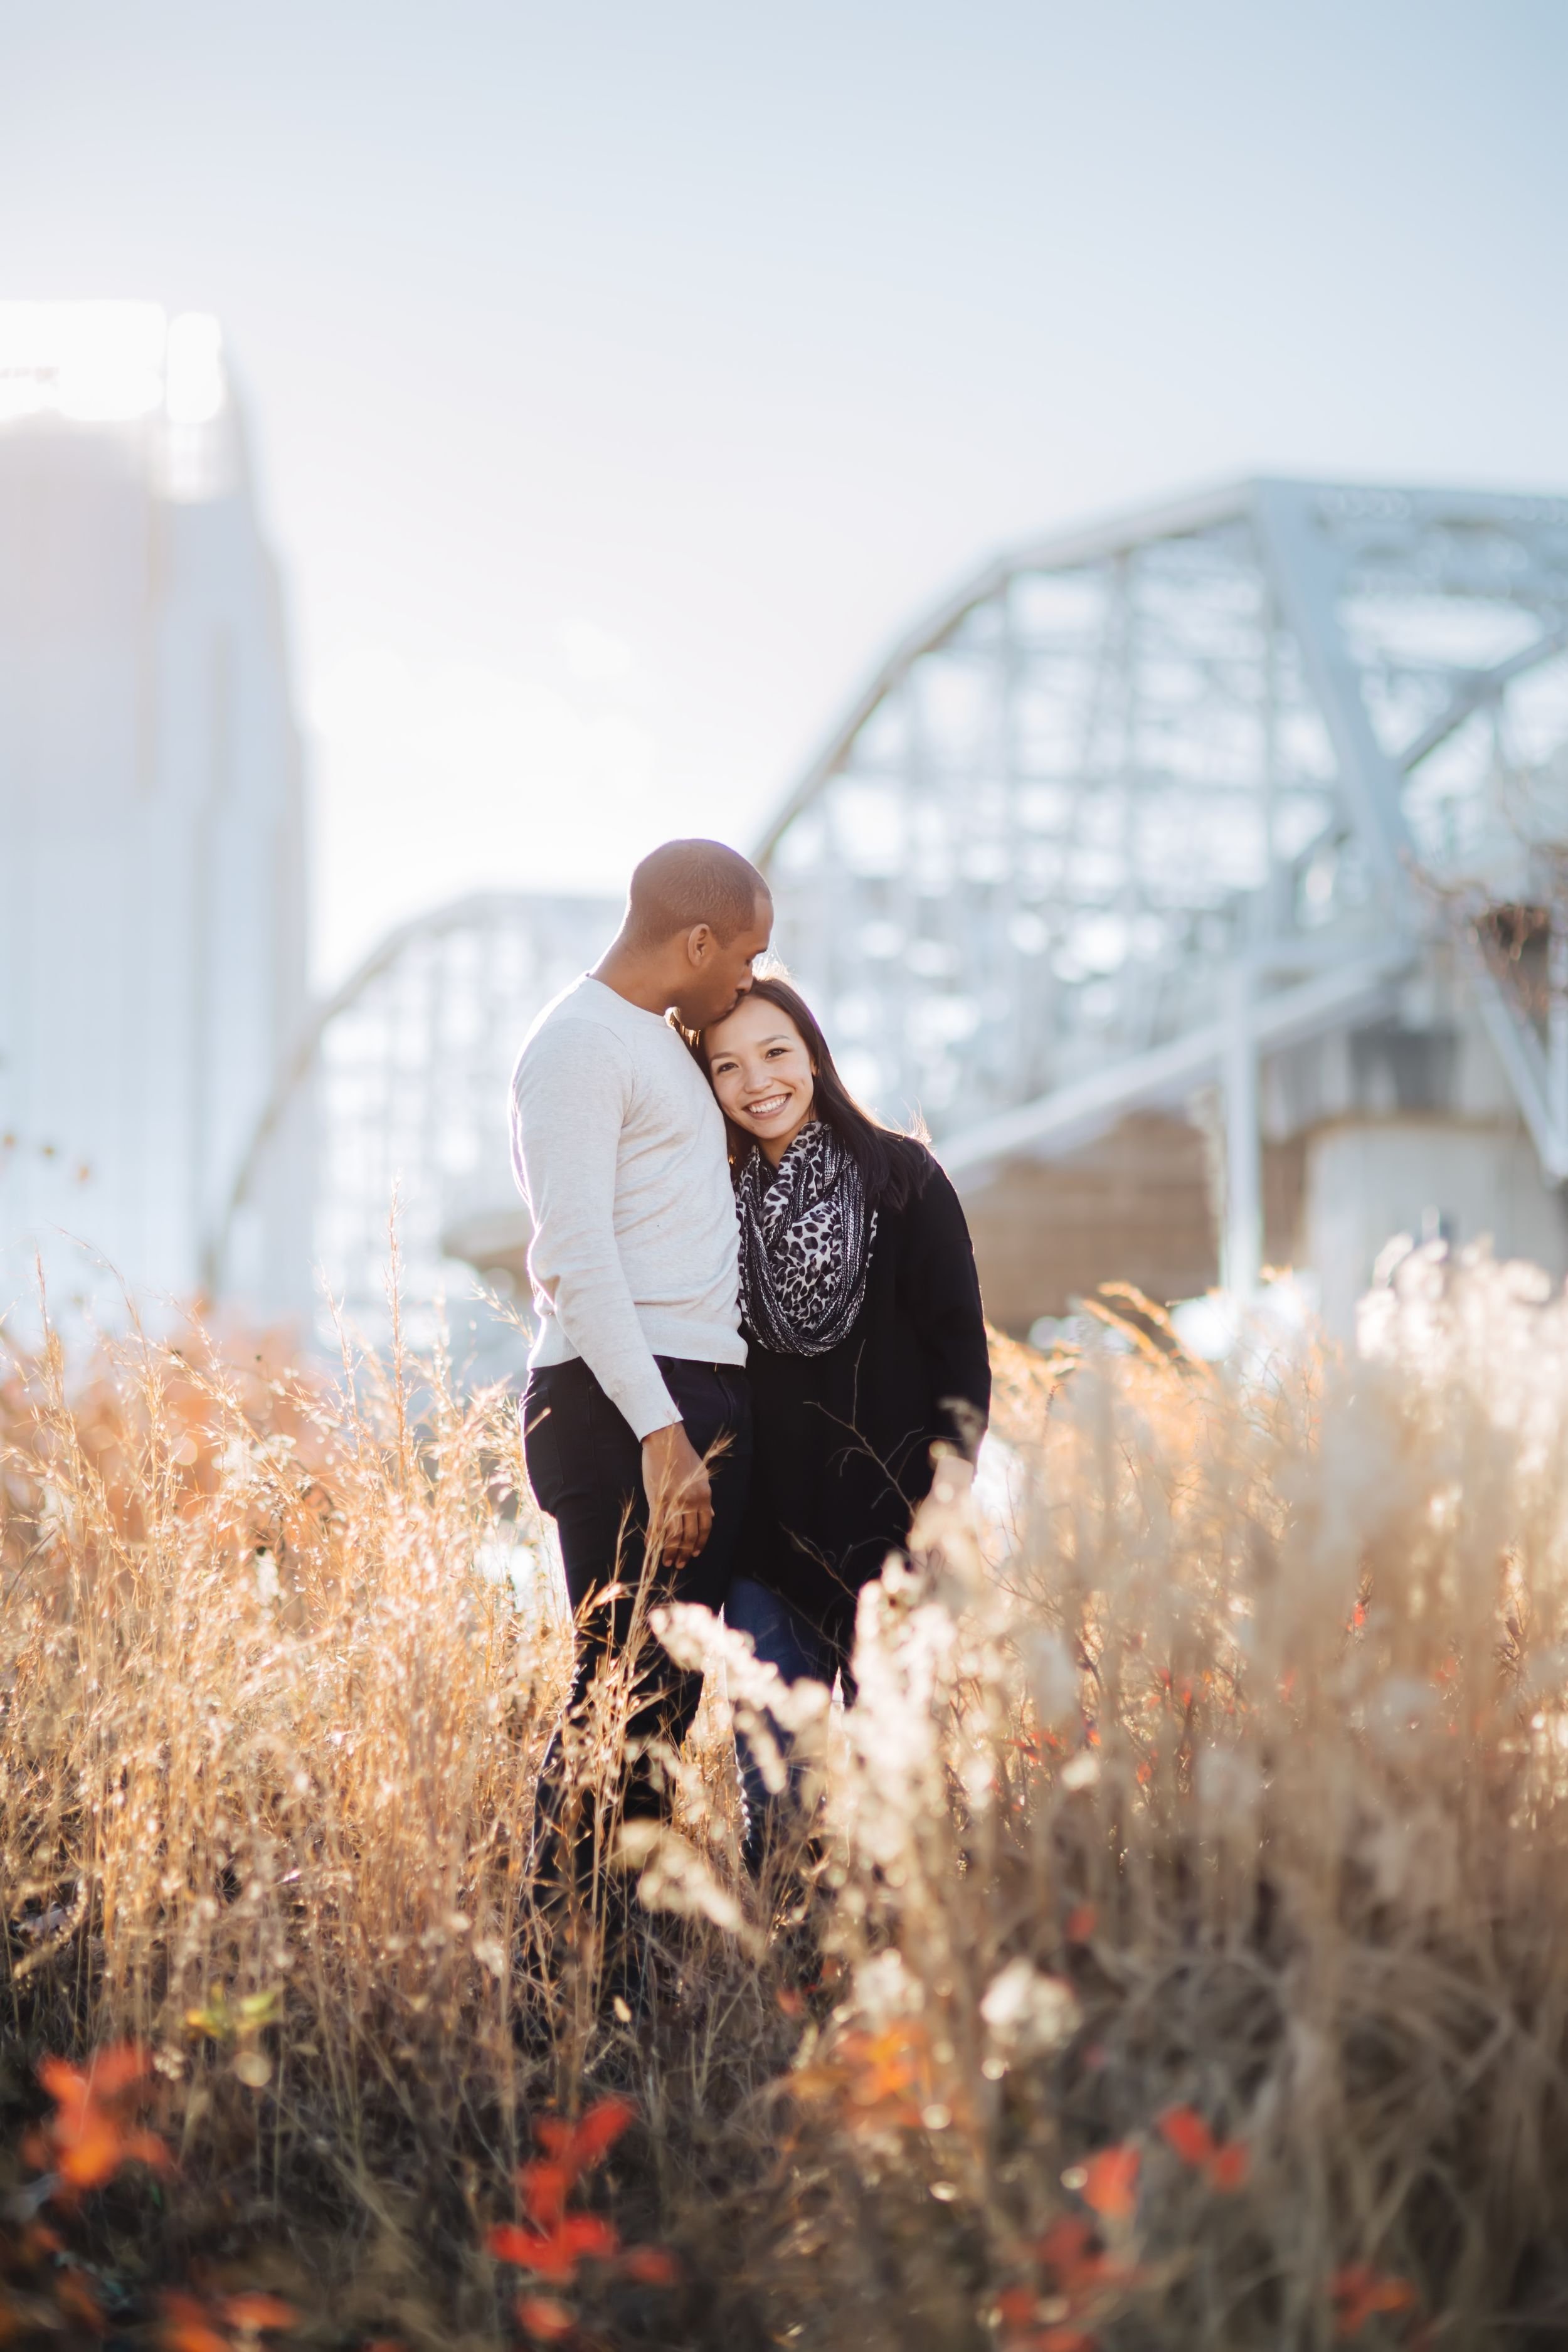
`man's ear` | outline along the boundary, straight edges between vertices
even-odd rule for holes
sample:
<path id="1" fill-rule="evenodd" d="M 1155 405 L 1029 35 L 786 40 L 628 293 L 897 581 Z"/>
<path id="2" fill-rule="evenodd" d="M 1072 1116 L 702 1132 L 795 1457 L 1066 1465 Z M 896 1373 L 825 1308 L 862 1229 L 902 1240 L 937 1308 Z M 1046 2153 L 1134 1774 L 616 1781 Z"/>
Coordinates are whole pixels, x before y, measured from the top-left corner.
<path id="1" fill-rule="evenodd" d="M 700 966 L 709 952 L 713 940 L 713 934 L 710 925 L 703 923 L 693 927 L 685 936 L 685 950 L 688 961 L 693 967 Z"/>

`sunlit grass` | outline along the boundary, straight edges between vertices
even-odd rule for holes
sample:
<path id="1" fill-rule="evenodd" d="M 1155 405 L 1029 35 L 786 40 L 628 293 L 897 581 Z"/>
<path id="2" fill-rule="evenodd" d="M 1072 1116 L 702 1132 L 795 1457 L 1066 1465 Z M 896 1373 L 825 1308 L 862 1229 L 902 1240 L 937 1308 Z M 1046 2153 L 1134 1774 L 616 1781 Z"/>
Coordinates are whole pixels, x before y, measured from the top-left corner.
<path id="1" fill-rule="evenodd" d="M 122 1344 L 77 1389 L 55 1352 L 16 1363 L 5 1387 L 0 1852 L 7 1920 L 12 2182 L 36 2176 L 22 2134 L 46 2109 L 32 2065 L 131 2042 L 149 2053 L 151 2101 L 134 2120 L 173 2152 L 178 2174 L 127 2172 L 71 2207 L 71 2243 L 153 2311 L 156 2290 L 281 2293 L 324 2343 L 590 2342 L 877 2347 L 1220 2346 L 1489 2342 L 1508 2322 L 1568 2328 L 1564 1913 L 1568 1908 L 1568 1310 L 1523 1270 L 1415 1258 L 1372 1309 L 1361 1359 L 1297 1358 L 1227 1378 L 1153 1340 L 1060 1364 L 996 1345 L 1011 1524 L 1000 1530 L 940 1491 L 922 1517 L 914 1566 L 892 1570 L 862 1607 L 857 1706 L 784 1706 L 823 1808 L 811 1835 L 782 1839 L 761 1890 L 740 1873 L 729 1717 L 766 1704 L 767 1679 L 707 1620 L 658 1620 L 669 1645 L 716 1668 L 675 1783 L 675 1831 L 638 1836 L 578 1899 L 536 1882 L 531 1840 L 535 1779 L 569 1664 L 508 1397 L 458 1398 L 439 1364 L 359 1362 L 335 1385 L 299 1377 L 268 1343 Z M 570 2211 L 539 2203 L 552 2134 L 612 2100 L 617 2129 Z M 612 1677 L 573 1745 L 570 1802 L 598 1809 L 603 1854 L 616 1845 L 605 1770 L 626 1702 Z M 531 2279 L 502 2258 L 544 2235 L 566 2269 Z"/>

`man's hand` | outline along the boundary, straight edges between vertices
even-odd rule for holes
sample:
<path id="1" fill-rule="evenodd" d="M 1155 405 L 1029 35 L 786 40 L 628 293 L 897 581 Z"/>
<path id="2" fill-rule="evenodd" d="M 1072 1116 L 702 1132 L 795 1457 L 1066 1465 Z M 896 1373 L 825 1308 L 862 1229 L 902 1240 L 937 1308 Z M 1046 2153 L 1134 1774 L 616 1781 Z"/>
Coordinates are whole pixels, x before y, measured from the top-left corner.
<path id="1" fill-rule="evenodd" d="M 649 1508 L 651 1531 L 660 1538 L 660 1558 L 666 1567 L 680 1568 L 704 1549 L 711 1531 L 713 1514 L 710 1483 L 706 1466 L 691 1444 L 682 1423 L 678 1422 L 649 1433 L 642 1442 L 642 1477 Z"/>

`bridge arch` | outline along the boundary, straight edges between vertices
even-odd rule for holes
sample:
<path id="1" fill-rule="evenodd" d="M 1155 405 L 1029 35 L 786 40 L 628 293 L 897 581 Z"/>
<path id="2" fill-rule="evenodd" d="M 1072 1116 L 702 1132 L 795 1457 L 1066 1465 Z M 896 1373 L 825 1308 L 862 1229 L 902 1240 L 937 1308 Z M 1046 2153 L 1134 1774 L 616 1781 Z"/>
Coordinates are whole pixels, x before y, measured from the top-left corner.
<path id="1" fill-rule="evenodd" d="M 1166 1121 L 1162 1145 L 1145 1129 L 1130 1165 L 1148 1171 L 1152 1150 L 1187 1155 L 1186 1189 L 1205 1181 L 1178 1125 L 1205 1090 L 1217 1089 L 1229 1113 L 1215 1128 L 1228 1277 L 1250 1288 L 1265 1245 L 1266 1126 L 1293 1144 L 1304 1123 L 1265 1102 L 1324 1042 L 1422 1025 L 1416 997 L 1450 990 L 1436 1027 L 1479 1026 L 1550 1188 L 1568 1173 L 1568 1021 L 1522 1001 L 1474 907 L 1547 903 L 1568 818 L 1568 501 L 1468 491 L 1380 488 L 1259 478 L 1058 535 L 999 558 L 934 610 L 889 655 L 788 796 L 760 847 L 776 895 L 781 947 L 819 1003 L 857 1082 L 893 1117 L 925 1117 L 947 1164 L 976 1194 L 1002 1167 L 1098 1150 L 1122 1119 Z"/>
<path id="2" fill-rule="evenodd" d="M 431 1300 L 469 1287 L 474 1268 L 505 1286 L 521 1269 L 505 1138 L 507 1087 L 520 1043 L 539 1010 L 595 959 L 619 922 L 622 903 L 613 898 L 536 891 L 468 894 L 395 927 L 315 1011 L 276 1082 L 207 1246 L 208 1291 L 223 1292 L 235 1232 L 271 1152 L 304 1102 L 316 1129 L 315 1268 L 354 1327 L 377 1337 L 385 1330 L 389 1212 L 395 1193 L 404 1287 L 416 1338 L 427 1338 Z M 481 1317 L 470 1336 L 507 1360 L 509 1349 Z"/>
<path id="3" fill-rule="evenodd" d="M 756 849 L 775 890 L 778 944 L 826 1021 L 850 1083 L 892 1118 L 923 1117 L 969 1202 L 997 1318 L 1020 1329 L 1109 1274 L 1173 1297 L 1224 1276 L 1246 1293 L 1265 1255 L 1341 1265 L 1352 1297 L 1386 1232 L 1427 1221 L 1568 1267 L 1568 499 L 1257 479 L 1027 543 L 990 563 L 926 615 L 880 664 L 783 803 Z M 504 1280 L 521 1274 L 526 1229 L 505 1162 L 505 1083 L 521 1034 L 547 998 L 592 961 L 619 918 L 617 900 L 534 892 L 472 896 L 399 927 L 313 1016 L 254 1136 L 208 1252 L 210 1287 L 221 1288 L 236 1227 L 291 1108 L 311 1100 L 321 1143 L 315 1256 L 355 1318 L 376 1328 L 393 1179 L 400 1188 L 408 1297 L 422 1301 L 467 1265 Z"/>

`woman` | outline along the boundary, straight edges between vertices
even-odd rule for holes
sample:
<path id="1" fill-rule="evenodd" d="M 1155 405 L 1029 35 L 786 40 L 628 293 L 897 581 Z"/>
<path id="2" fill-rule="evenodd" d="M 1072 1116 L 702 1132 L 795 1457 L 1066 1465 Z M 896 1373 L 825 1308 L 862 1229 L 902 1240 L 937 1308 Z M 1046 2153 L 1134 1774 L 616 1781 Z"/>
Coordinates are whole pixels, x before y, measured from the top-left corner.
<path id="1" fill-rule="evenodd" d="M 818 1023 L 795 988 L 765 977 L 697 1045 L 728 1125 L 741 1231 L 742 1307 L 753 1407 L 754 1456 L 726 1617 L 789 1682 L 805 1675 L 829 1685 L 848 1672 L 858 1591 L 906 1541 L 913 1512 L 932 1484 L 932 1444 L 943 1443 L 972 1466 L 989 1412 L 990 1368 L 979 1288 L 967 1224 L 951 1183 L 923 1143 L 879 1126 L 847 1093 Z M 752 1859 L 762 1844 L 766 1799 L 759 1771 L 742 1748 Z"/>

